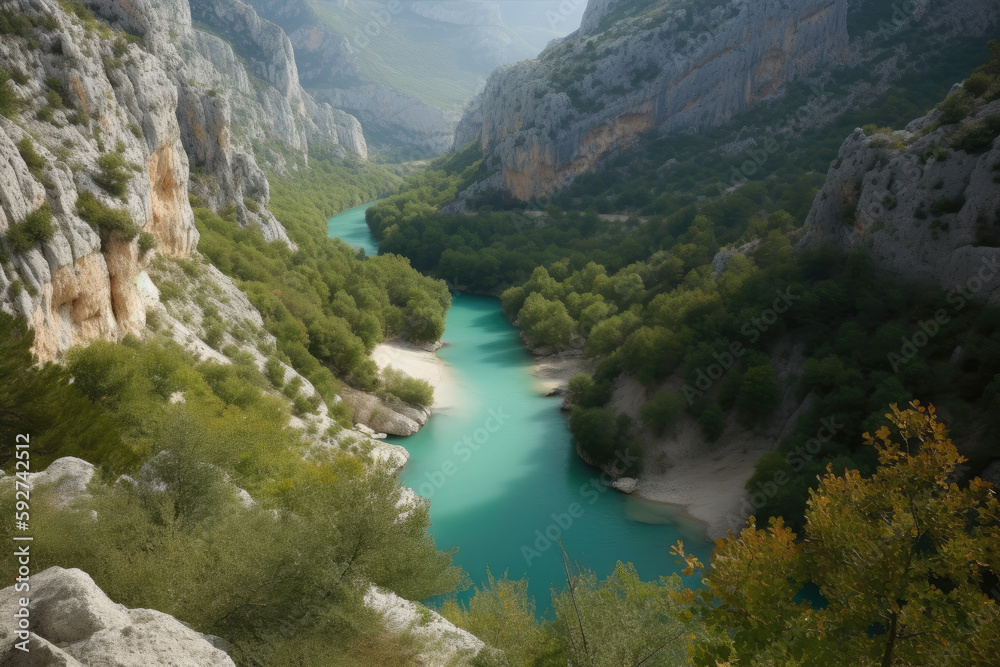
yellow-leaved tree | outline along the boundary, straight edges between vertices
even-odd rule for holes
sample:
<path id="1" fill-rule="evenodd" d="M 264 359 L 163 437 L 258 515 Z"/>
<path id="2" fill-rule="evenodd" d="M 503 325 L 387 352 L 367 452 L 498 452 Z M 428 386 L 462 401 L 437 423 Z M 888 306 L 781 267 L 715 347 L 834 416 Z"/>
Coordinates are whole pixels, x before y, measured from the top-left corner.
<path id="1" fill-rule="evenodd" d="M 809 496 L 804 534 L 798 536 L 776 519 L 766 528 L 757 528 L 753 518 L 739 535 L 720 540 L 705 578 L 706 589 L 686 596 L 700 605 L 700 614 L 718 639 L 692 647 L 691 658 L 700 665 L 924 665 L 943 666 L 995 665 L 1000 658 L 1000 607 L 988 592 L 1000 571 L 1000 507 L 993 486 L 977 478 L 959 485 L 958 466 L 964 462 L 932 408 L 915 401 L 904 411 L 893 405 L 888 417 L 893 426 L 864 436 L 866 443 L 877 448 L 881 467 L 869 479 L 852 470 L 841 476 L 828 472 Z"/>

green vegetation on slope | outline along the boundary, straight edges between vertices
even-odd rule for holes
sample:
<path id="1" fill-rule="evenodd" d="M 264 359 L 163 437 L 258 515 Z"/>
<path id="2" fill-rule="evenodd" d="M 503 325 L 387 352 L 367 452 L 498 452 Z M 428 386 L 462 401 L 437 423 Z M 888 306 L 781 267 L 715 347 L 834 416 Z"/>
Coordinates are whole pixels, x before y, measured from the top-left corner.
<path id="1" fill-rule="evenodd" d="M 336 212 L 377 196 L 394 182 L 390 174 L 381 169 L 352 161 L 341 163 L 312 159 L 313 167 L 290 178 L 272 178 L 272 199 L 270 207 L 299 249 L 293 252 L 280 242 L 265 242 L 257 229 L 241 229 L 232 210 L 219 215 L 204 207 L 194 208 L 200 234 L 199 250 L 222 271 L 235 279 L 264 317 L 267 330 L 277 338 L 280 353 L 318 388 L 330 406 L 336 389 L 335 375 L 364 390 L 383 388 L 376 365 L 367 356 L 375 345 L 396 335 L 415 342 L 437 341 L 443 331 L 445 314 L 450 304 L 450 294 L 443 283 L 420 275 L 401 257 L 390 255 L 367 258 L 343 242 L 326 237 L 326 220 Z M 407 392 L 407 396 L 427 399 L 426 392 Z"/>
<path id="2" fill-rule="evenodd" d="M 67 368 L 33 366 L 23 325 L 0 313 L 1 341 L 2 436 L 31 432 L 33 470 L 40 470 L 55 456 L 78 455 L 99 465 L 103 483 L 90 487 L 93 497 L 62 508 L 52 490 L 33 488 L 31 505 L 35 544 L 33 566 L 39 570 L 55 565 L 85 569 L 111 598 L 130 607 L 154 608 L 173 615 L 202 632 L 221 636 L 232 644 L 238 665 L 370 665 L 373 655 L 386 665 L 409 665 L 420 644 L 384 634 L 376 614 L 364 608 L 361 598 L 370 581 L 414 600 L 452 591 L 464 576 L 432 542 L 426 506 L 418 505 L 400 515 L 401 488 L 395 476 L 333 446 L 309 447 L 299 431 L 289 427 L 289 407 L 245 353 L 234 355 L 234 363 L 197 362 L 171 341 L 126 339 L 121 345 L 102 341 L 70 352 Z M 237 497 L 236 487 L 249 491 L 255 502 L 248 506 Z M 9 541 L 10 524 L 2 530 Z"/>
<path id="3" fill-rule="evenodd" d="M 408 181 L 399 194 L 368 210 L 368 223 L 384 249 L 409 255 L 416 266 L 471 289 L 502 292 L 504 310 L 534 346 L 556 351 L 580 349 L 601 361 L 593 378 L 579 377 L 569 389 L 574 408 L 569 425 L 589 461 L 606 466 L 616 449 L 633 448 L 645 428 L 661 434 L 687 411 L 710 441 L 722 435 L 730 414 L 752 428 L 767 423 L 783 400 L 811 402 L 777 452 L 762 458 L 748 488 L 756 499 L 749 510 L 758 516 L 783 516 L 791 526 L 800 525 L 808 491 L 828 465 L 871 473 L 875 462 L 869 450 L 856 448 L 863 432 L 880 426 L 886 405 L 919 396 L 938 403 L 964 449 L 981 467 L 998 448 L 994 415 L 1000 380 L 1000 314 L 971 300 L 968 294 L 901 285 L 876 270 L 862 251 L 846 259 L 829 249 L 797 254 L 791 250 L 814 194 L 814 179 L 801 176 L 801 160 L 784 163 L 783 177 L 746 183 L 734 192 L 699 201 L 681 184 L 655 198 L 641 180 L 655 176 L 642 161 L 610 177 L 637 182 L 618 193 L 604 182 L 607 171 L 580 180 L 590 183 L 556 200 L 578 209 L 587 197 L 601 197 L 642 216 L 601 216 L 596 210 L 564 212 L 556 203 L 533 215 L 495 211 L 485 204 L 476 215 L 438 215 L 434 212 L 475 175 L 476 147 L 432 163 L 430 171 Z M 608 408 L 614 380 L 625 373 L 645 384 L 647 402 L 638 424 Z M 959 128 L 955 146 L 977 147 L 996 136 L 990 123 Z M 969 79 L 969 89 L 989 98 L 1000 86 L 994 67 L 998 59 Z M 722 247 L 754 243 L 722 265 L 713 267 L 713 259 Z M 777 363 L 794 351 L 793 372 L 779 381 Z M 671 376 L 684 381 L 684 391 L 661 391 Z M 786 480 L 775 493 L 757 493 L 776 477 Z M 707 175 L 717 171 L 714 160 L 703 160 Z M 961 202 L 941 201 L 939 207 L 954 207 Z M 450 169 L 448 159 L 468 167 Z"/>
<path id="4" fill-rule="evenodd" d="M 488 175 L 484 168 L 464 175 L 445 168 L 447 157 L 433 163 L 428 171 L 406 182 L 398 195 L 368 210 L 368 222 L 383 251 L 409 256 L 415 268 L 468 289 L 497 293 L 528 279 L 533 269 L 570 257 L 573 269 L 593 260 L 613 273 L 656 252 L 691 243 L 690 226 L 698 212 L 714 220 L 712 243 L 697 250 L 710 253 L 745 236 L 752 216 L 783 210 L 803 221 L 844 138 L 861 125 L 899 128 L 937 104 L 955 80 L 983 59 L 984 47 L 973 42 L 956 45 L 926 69 L 903 76 L 888 92 L 862 109 L 848 111 L 822 127 L 802 132 L 796 112 L 812 110 L 818 97 L 844 95 L 848 86 L 864 75 L 863 68 L 842 71 L 820 90 L 793 84 L 784 99 L 741 116 L 738 127 L 767 128 L 764 137 L 780 130 L 779 141 L 758 141 L 755 147 L 728 154 L 713 151 L 720 145 L 747 138 L 737 127 L 723 127 L 697 135 L 650 137 L 602 163 L 600 171 L 578 177 L 572 186 L 544 201 L 531 202 L 528 208 L 499 195 L 482 195 L 469 203 L 478 210 L 474 215 L 436 216 L 434 211 L 452 201 L 445 195 Z M 970 143 L 975 143 L 987 130 L 970 129 Z M 476 153 L 472 145 L 450 159 Z"/>

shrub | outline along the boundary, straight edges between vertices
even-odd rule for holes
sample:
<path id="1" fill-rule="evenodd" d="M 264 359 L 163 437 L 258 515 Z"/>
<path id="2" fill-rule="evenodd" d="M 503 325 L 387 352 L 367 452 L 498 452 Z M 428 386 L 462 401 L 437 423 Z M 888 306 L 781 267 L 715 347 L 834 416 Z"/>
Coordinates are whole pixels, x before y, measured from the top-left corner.
<path id="1" fill-rule="evenodd" d="M 52 224 L 52 213 L 49 204 L 45 203 L 44 205 L 28 214 L 23 222 L 11 226 L 7 232 L 8 245 L 12 253 L 20 254 L 29 250 L 39 243 L 51 240 L 54 234 L 54 228 Z"/>
<path id="2" fill-rule="evenodd" d="M 684 410 L 686 402 L 684 398 L 678 394 L 669 392 L 660 392 L 641 407 L 640 416 L 645 426 L 659 433 L 676 420 Z"/>
<path id="3" fill-rule="evenodd" d="M 432 405 L 434 391 L 432 386 L 426 381 L 410 377 L 398 370 L 388 366 L 383 372 L 383 391 L 407 403 L 424 406 Z"/>
<path id="4" fill-rule="evenodd" d="M 702 412 L 698 419 L 699 424 L 705 437 L 710 441 L 715 441 L 722 433 L 725 427 L 725 418 L 721 407 L 714 403 L 710 403 Z"/>
<path id="5" fill-rule="evenodd" d="M 9 297 L 13 298 L 17 298 L 22 293 L 23 289 L 23 284 L 20 280 L 16 280 L 10 284 L 8 288 L 8 293 Z"/>
<path id="6" fill-rule="evenodd" d="M 166 303 L 179 297 L 182 295 L 182 291 L 179 285 L 172 281 L 168 280 L 163 280 L 158 286 L 161 302 Z"/>
<path id="7" fill-rule="evenodd" d="M 120 152 L 113 152 L 101 156 L 97 161 L 99 173 L 93 176 L 93 181 L 110 194 L 125 199 L 127 183 L 132 179 L 131 167 Z"/>
<path id="8" fill-rule="evenodd" d="M 122 36 L 118 36 L 112 46 L 112 52 L 115 58 L 122 58 L 128 50 L 128 43 Z"/>
<path id="9" fill-rule="evenodd" d="M 866 136 L 871 136 L 877 134 L 883 134 L 891 137 L 893 133 L 893 129 L 890 127 L 878 127 L 875 123 L 863 125 L 862 129 Z"/>
<path id="10" fill-rule="evenodd" d="M 981 153 L 990 149 L 1000 132 L 1000 115 L 993 115 L 980 121 L 968 124 L 959 129 L 953 139 L 953 147 L 957 150 L 961 150 L 971 154 Z"/>
<path id="11" fill-rule="evenodd" d="M 45 84 L 50 90 L 50 92 L 55 92 L 60 101 L 60 107 L 63 100 L 70 99 L 67 91 L 61 80 L 55 77 L 50 77 L 45 80 Z"/>
<path id="12" fill-rule="evenodd" d="M 942 197 L 931 204 L 930 209 L 931 215 L 938 216 L 945 214 L 958 213 L 963 207 L 966 201 L 964 196 L 960 195 L 953 198 Z"/>
<path id="13" fill-rule="evenodd" d="M 940 121 L 943 125 L 947 125 L 959 123 L 969 115 L 972 107 L 970 98 L 964 91 L 959 90 L 947 97 L 939 106 L 942 113 Z"/>
<path id="14" fill-rule="evenodd" d="M 11 117 L 19 111 L 21 104 L 20 100 L 14 91 L 10 84 L 10 76 L 6 71 L 0 70 L 0 115 L 7 117 Z"/>
<path id="15" fill-rule="evenodd" d="M 28 37 L 32 34 L 33 28 L 32 21 L 28 16 L 22 13 L 5 9 L 0 11 L 0 35 L 11 35 L 24 37 Z"/>
<path id="16" fill-rule="evenodd" d="M 46 166 L 46 160 L 36 152 L 33 142 L 26 136 L 18 142 L 17 147 L 20 155 L 31 173 L 37 177 Z"/>
<path id="17" fill-rule="evenodd" d="M 276 388 L 280 390 L 284 384 L 284 375 L 285 373 L 284 366 L 276 357 L 271 357 L 266 362 L 264 368 L 264 373 L 269 382 Z"/>
<path id="18" fill-rule="evenodd" d="M 141 232 L 139 236 L 138 246 L 140 255 L 144 255 L 156 247 L 155 239 L 152 234 L 145 232 Z"/>
<path id="19" fill-rule="evenodd" d="M 259 213 L 259 208 L 258 204 L 253 199 L 245 198 L 243 202 L 246 209 L 254 213 Z"/>
<path id="20" fill-rule="evenodd" d="M 990 89 L 994 82 L 993 78 L 984 72 L 976 72 L 963 82 L 963 88 L 972 98 L 982 98 Z"/>
<path id="21" fill-rule="evenodd" d="M 46 95 L 46 99 L 49 106 L 56 109 L 60 109 L 64 107 L 63 97 L 55 90 L 49 90 Z"/>
<path id="22" fill-rule="evenodd" d="M 752 420 L 762 420 L 770 416 L 781 403 L 781 388 L 774 369 L 771 364 L 767 363 L 749 368 L 745 373 L 736 398 L 736 404 L 740 409 L 745 411 Z"/>
<path id="23" fill-rule="evenodd" d="M 77 213 L 84 220 L 93 225 L 106 234 L 117 233 L 126 238 L 133 238 L 139 234 L 139 228 L 133 221 L 128 211 L 123 209 L 113 209 L 104 204 L 89 192 L 82 192 L 76 202 Z"/>
<path id="24" fill-rule="evenodd" d="M 225 330 L 221 321 L 213 317 L 206 317 L 203 322 L 204 332 L 204 341 L 213 348 L 217 348 L 222 341 L 224 336 Z"/>
<path id="25" fill-rule="evenodd" d="M 36 118 L 41 121 L 46 122 L 51 122 L 53 118 L 54 110 L 50 107 L 42 107 L 36 114 Z"/>

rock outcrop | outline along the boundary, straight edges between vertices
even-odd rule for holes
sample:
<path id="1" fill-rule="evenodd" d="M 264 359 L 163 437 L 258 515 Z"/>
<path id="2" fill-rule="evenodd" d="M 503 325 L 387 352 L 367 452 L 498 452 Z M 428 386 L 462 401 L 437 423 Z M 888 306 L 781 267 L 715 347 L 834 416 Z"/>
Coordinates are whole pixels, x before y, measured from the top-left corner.
<path id="1" fill-rule="evenodd" d="M 52 567 L 30 577 L 30 591 L 18 592 L 13 585 L 0 591 L 0 612 L 5 620 L 0 626 L 0 664 L 11 667 L 62 665 L 68 667 L 148 667 L 152 665 L 173 665 L 177 667 L 226 667 L 235 665 L 227 654 L 210 643 L 207 638 L 167 614 L 148 609 L 129 609 L 112 601 L 84 571 Z M 23 638 L 18 636 L 11 622 L 19 608 L 20 598 L 30 598 L 30 624 L 29 653 L 15 647 Z"/>
<path id="2" fill-rule="evenodd" d="M 177 90 L 160 61 L 132 43 L 103 38 L 97 27 L 63 11 L 57 0 L 23 0 L 14 5 L 35 23 L 31 37 L 7 37 L 0 41 L 0 62 L 20 75 L 9 85 L 21 101 L 20 114 L 0 118 L 0 232 L 3 236 L 4 259 L 0 264 L 0 308 L 26 317 L 35 331 L 34 351 L 43 360 L 53 360 L 71 346 L 97 339 L 118 339 L 130 332 L 140 332 L 145 324 L 145 312 L 137 286 L 144 272 L 145 260 L 134 237 L 84 222 L 77 210 L 77 198 L 85 192 L 116 213 L 116 221 L 128 216 L 137 228 L 150 234 L 159 252 L 182 259 L 194 250 L 198 237 L 188 199 L 188 162 L 175 112 L 178 100 Z M 51 210 L 51 232 L 42 227 L 25 243 L 11 244 L 13 227 L 23 230 L 29 215 L 45 217 Z M 118 154 L 121 164 L 117 170 L 100 162 Z M 107 183 L 109 173 L 118 184 L 119 197 Z"/>
<path id="3" fill-rule="evenodd" d="M 413 602 L 404 599 L 389 591 L 385 591 L 372 585 L 365 594 L 364 601 L 366 606 L 381 613 L 386 627 L 389 631 L 402 632 L 408 631 L 427 643 L 418 657 L 419 664 L 431 667 L 437 665 L 466 664 L 466 661 L 476 656 L 485 646 L 484 642 L 468 632 L 457 627 L 435 612 Z"/>
<path id="4" fill-rule="evenodd" d="M 369 140 L 383 150 L 406 160 L 427 159 L 450 149 L 461 112 L 447 103 L 424 99 L 399 87 L 397 71 L 395 80 L 379 67 L 386 55 L 372 52 L 369 44 L 392 31 L 424 41 L 432 34 L 440 59 L 453 58 L 464 80 L 449 82 L 447 86 L 467 89 L 470 98 L 494 67 L 530 57 L 532 48 L 503 25 L 497 5 L 492 2 L 444 2 L 424 0 L 417 2 L 389 2 L 380 7 L 345 0 L 338 6 L 316 7 L 304 0 L 250 0 L 257 13 L 284 28 L 294 46 L 299 75 L 305 87 L 317 99 L 357 116 Z M 334 22 L 327 14 L 344 14 Z"/>
<path id="5" fill-rule="evenodd" d="M 742 149 L 777 134 L 795 133 L 827 123 L 847 109 L 884 93 L 904 72 L 932 66 L 938 56 L 961 40 L 984 38 L 1000 18 L 999 0 L 949 0 L 933 4 L 918 0 L 887 10 L 881 0 L 723 1 L 682 8 L 665 0 L 637 3 L 620 0 L 590 0 L 580 30 L 548 46 L 537 59 L 497 70 L 490 78 L 480 100 L 469 106 L 456 134 L 456 149 L 478 135 L 490 175 L 461 198 L 462 202 L 485 190 L 500 190 L 507 198 L 523 201 L 545 197 L 572 182 L 580 174 L 597 169 L 605 157 L 638 144 L 642 138 L 696 132 L 723 126 Z M 782 100 L 793 82 L 810 87 L 809 103 L 797 110 L 792 123 L 771 122 L 760 115 L 741 133 L 737 124 L 747 111 Z"/>
<path id="6" fill-rule="evenodd" d="M 55 485 L 52 490 L 57 504 L 61 507 L 67 506 L 78 500 L 90 498 L 88 487 L 97 471 L 93 464 L 75 457 L 61 457 L 50 464 L 44 471 L 29 474 L 28 481 L 32 489 L 43 486 Z"/>
<path id="7" fill-rule="evenodd" d="M 865 247 L 875 262 L 903 280 L 936 282 L 946 289 L 962 289 L 962 298 L 970 293 L 992 305 L 1000 305 L 1000 142 L 1000 100 L 988 104 L 980 102 L 978 110 L 957 124 L 939 126 L 941 113 L 936 111 L 891 134 L 875 133 L 868 137 L 860 128 L 845 140 L 811 209 L 799 247 L 814 247 L 829 240 L 845 251 Z M 980 142 L 968 142 L 969 134 L 982 128 Z"/>
<path id="8" fill-rule="evenodd" d="M 501 189 L 520 201 L 547 195 L 593 167 L 605 153 L 629 145 L 650 129 L 666 133 L 687 132 L 723 124 L 742 112 L 781 93 L 787 85 L 818 68 L 847 58 L 847 0 L 810 0 L 792 5 L 778 0 L 747 3 L 733 0 L 692 19 L 686 10 L 671 11 L 665 3 L 653 3 L 635 11 L 613 2 L 591 2 L 580 31 L 549 47 L 536 60 L 497 70 L 488 80 L 481 103 L 480 145 L 501 172 Z"/>
<path id="9" fill-rule="evenodd" d="M 384 400 L 378 396 L 342 386 L 341 390 L 342 398 L 354 409 L 354 420 L 356 424 L 365 426 L 377 433 L 401 436 L 407 436 L 416 433 L 427 421 L 433 413 L 433 409 L 408 404 L 397 399 Z"/>

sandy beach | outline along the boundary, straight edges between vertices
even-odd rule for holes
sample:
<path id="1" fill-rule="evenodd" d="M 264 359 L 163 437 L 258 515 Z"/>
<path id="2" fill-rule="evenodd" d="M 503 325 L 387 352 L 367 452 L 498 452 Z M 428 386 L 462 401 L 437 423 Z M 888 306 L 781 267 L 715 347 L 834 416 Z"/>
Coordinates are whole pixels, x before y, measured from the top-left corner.
<path id="1" fill-rule="evenodd" d="M 434 407 L 437 410 L 457 405 L 457 389 L 454 377 L 446 363 L 439 358 L 435 352 L 404 341 L 390 341 L 376 346 L 370 356 L 381 369 L 390 366 L 412 377 L 427 381 L 434 389 Z"/>
<path id="2" fill-rule="evenodd" d="M 581 372 L 592 372 L 596 364 L 595 360 L 585 358 L 580 354 L 556 354 L 547 356 L 535 356 L 533 363 L 533 374 L 536 378 L 535 387 L 543 395 L 564 395 L 570 378 Z"/>
<path id="3" fill-rule="evenodd" d="M 779 442 L 790 433 L 799 416 L 806 411 L 811 403 L 810 397 L 797 401 L 792 387 L 786 387 L 781 406 L 764 429 L 751 429 L 740 424 L 735 415 L 730 415 L 725 430 L 715 442 L 707 442 L 695 419 L 688 415 L 683 416 L 660 437 L 645 431 L 642 437 L 646 453 L 635 494 L 645 499 L 682 507 L 685 514 L 703 523 L 707 539 L 713 540 L 724 537 L 730 528 L 737 533 L 744 527 L 748 512 L 750 495 L 744 486 L 754 474 L 756 463 L 761 456 L 777 448 Z M 639 409 L 648 396 L 642 386 L 634 377 L 624 376 L 617 381 L 610 408 L 638 419 Z M 778 366 L 782 379 L 796 367 L 797 357 Z M 660 388 L 678 392 L 682 378 L 674 376 Z"/>
<path id="4" fill-rule="evenodd" d="M 744 506 L 749 495 L 744 486 L 754 473 L 754 466 L 759 457 L 775 447 L 771 438 L 732 437 L 714 446 L 706 446 L 698 433 L 692 431 L 689 435 L 689 443 L 699 443 L 682 454 L 669 445 L 649 452 L 644 471 L 639 477 L 635 494 L 646 499 L 681 506 L 686 514 L 704 524 L 706 537 L 711 540 L 724 537 L 729 529 L 738 532 L 745 524 Z M 691 431 L 698 428 L 692 419 Z"/>

